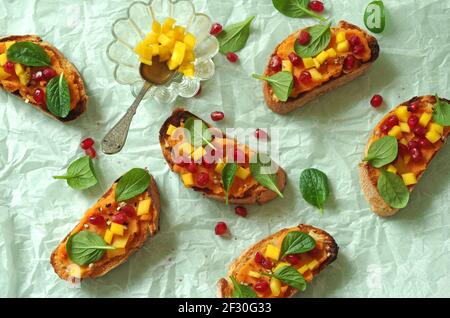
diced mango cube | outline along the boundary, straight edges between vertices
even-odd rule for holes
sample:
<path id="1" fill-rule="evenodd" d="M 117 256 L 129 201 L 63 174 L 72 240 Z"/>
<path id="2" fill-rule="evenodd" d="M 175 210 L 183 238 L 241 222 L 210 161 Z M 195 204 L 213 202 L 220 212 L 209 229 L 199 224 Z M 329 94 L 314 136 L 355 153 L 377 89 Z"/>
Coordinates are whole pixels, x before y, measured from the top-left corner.
<path id="1" fill-rule="evenodd" d="M 8 78 L 12 75 L 10 74 L 5 71 L 4 70 L 1 66 L 0 68 L 0 80 L 3 80 Z"/>
<path id="2" fill-rule="evenodd" d="M 149 214 L 150 210 L 150 207 L 152 202 L 151 198 L 147 198 L 147 199 L 140 201 L 138 205 L 137 214 L 139 216 L 147 214 Z"/>
<path id="3" fill-rule="evenodd" d="M 320 68 L 321 64 L 319 60 L 317 58 L 313 58 L 313 61 L 315 68 L 318 68 L 316 69 Z"/>
<path id="4" fill-rule="evenodd" d="M 169 59 L 171 60 L 167 61 L 167 65 L 170 70 L 174 70 L 181 65 L 179 65 L 179 64 L 174 61 L 175 60 Z"/>
<path id="5" fill-rule="evenodd" d="M 152 59 L 149 59 L 141 57 L 139 59 L 141 63 L 151 66 L 152 64 Z"/>
<path id="6" fill-rule="evenodd" d="M 185 186 L 189 187 L 194 185 L 194 182 L 192 173 L 187 173 L 182 175 L 182 180 Z"/>
<path id="7" fill-rule="evenodd" d="M 160 62 L 168 61 L 171 57 L 171 50 L 168 48 L 160 45 L 159 48 L 159 58 Z"/>
<path id="8" fill-rule="evenodd" d="M 143 42 L 148 45 L 151 44 L 157 44 L 159 43 L 158 38 L 159 38 L 159 34 L 155 33 L 149 33 L 146 37 Z"/>
<path id="9" fill-rule="evenodd" d="M 315 260 L 311 261 L 308 265 L 308 267 L 311 271 L 317 268 L 320 264 L 317 260 Z"/>
<path id="10" fill-rule="evenodd" d="M 186 142 L 179 146 L 178 150 L 180 155 L 189 155 L 193 152 L 193 148 L 191 144 Z"/>
<path id="11" fill-rule="evenodd" d="M 266 257 L 270 258 L 276 261 L 278 261 L 280 254 L 280 249 L 277 247 L 271 244 L 270 244 L 266 247 L 265 256 Z"/>
<path id="12" fill-rule="evenodd" d="M 126 253 L 126 249 L 124 248 L 117 248 L 113 250 L 107 250 L 107 256 L 108 258 L 112 258 L 118 256 L 120 256 Z"/>
<path id="13" fill-rule="evenodd" d="M 409 133 L 411 132 L 410 128 L 408 124 L 404 122 L 400 122 L 400 124 L 399 125 L 402 132 Z"/>
<path id="14" fill-rule="evenodd" d="M 309 270 L 308 264 L 306 264 L 304 265 L 298 269 L 298 272 L 303 275 L 303 274 Z"/>
<path id="15" fill-rule="evenodd" d="M 236 172 L 236 176 L 241 179 L 244 180 L 246 180 L 251 173 L 250 169 L 248 168 L 239 167 L 237 171 Z"/>
<path id="16" fill-rule="evenodd" d="M 282 63 L 282 71 L 284 71 L 292 73 L 293 67 L 293 66 L 290 60 L 283 60 Z"/>
<path id="17" fill-rule="evenodd" d="M 117 237 L 115 237 L 113 241 L 112 246 L 113 246 L 117 249 L 125 248 L 127 244 L 129 237 L 129 235 L 125 235 L 127 236 Z"/>
<path id="18" fill-rule="evenodd" d="M 441 135 L 435 131 L 433 130 L 429 130 L 431 131 L 427 132 L 425 137 L 432 143 L 434 144 L 435 143 L 441 139 Z"/>
<path id="19" fill-rule="evenodd" d="M 329 56 L 327 52 L 326 51 L 322 51 L 319 55 L 317 55 L 316 59 L 318 60 L 320 64 L 322 64 L 327 60 Z"/>
<path id="20" fill-rule="evenodd" d="M 170 17 L 168 17 L 164 22 L 162 26 L 162 30 L 161 31 L 162 33 L 166 33 L 171 30 L 176 21 L 176 20 Z"/>
<path id="21" fill-rule="evenodd" d="M 2 53 L 4 54 L 0 54 L 0 66 L 4 66 L 5 65 L 7 61 L 7 57 L 6 53 Z"/>
<path id="22" fill-rule="evenodd" d="M 107 244 L 111 244 L 113 238 L 113 234 L 108 228 L 105 232 L 104 236 L 104 240 Z"/>
<path id="23" fill-rule="evenodd" d="M 184 27 L 180 26 L 175 26 L 174 29 L 175 35 L 175 39 L 179 41 L 183 41 L 184 40 L 185 32 L 186 31 Z"/>
<path id="24" fill-rule="evenodd" d="M 172 136 L 172 135 L 177 128 L 178 127 L 173 126 L 175 125 L 170 124 L 167 130 L 166 134 L 170 136 Z"/>
<path id="25" fill-rule="evenodd" d="M 21 64 L 17 63 L 15 65 L 15 71 L 16 75 L 18 75 L 19 77 L 19 75 L 24 73 L 25 71 L 24 67 Z"/>
<path id="26" fill-rule="evenodd" d="M 196 37 L 189 33 L 187 33 L 184 38 L 184 42 L 188 48 L 189 47 L 191 50 L 195 47 L 196 41 Z"/>
<path id="27" fill-rule="evenodd" d="M 257 272 L 253 271 L 249 271 L 248 274 L 250 277 L 256 278 L 258 278 L 256 279 L 261 278 L 261 274 Z"/>
<path id="28" fill-rule="evenodd" d="M 167 32 L 166 35 L 170 38 L 176 41 L 175 35 L 176 35 L 174 30 L 171 30 Z"/>
<path id="29" fill-rule="evenodd" d="M 193 64 L 189 63 L 185 63 L 181 65 L 180 66 L 178 70 L 178 71 L 182 73 L 186 76 L 189 77 L 193 77 L 195 72 L 195 69 Z"/>
<path id="30" fill-rule="evenodd" d="M 121 236 L 124 234 L 124 230 L 125 230 L 124 226 L 120 224 L 112 222 L 110 227 L 110 231 L 114 234 Z"/>
<path id="31" fill-rule="evenodd" d="M 194 161 L 198 161 L 206 154 L 206 150 L 202 147 L 198 147 L 192 154 L 192 157 Z"/>
<path id="32" fill-rule="evenodd" d="M 174 39 L 172 39 L 165 34 L 160 34 L 158 38 L 158 42 L 163 46 L 169 48 L 173 48 L 173 47 L 175 43 Z"/>
<path id="33" fill-rule="evenodd" d="M 153 21 L 151 27 L 153 32 L 157 34 L 161 33 L 161 24 L 157 21 Z"/>
<path id="34" fill-rule="evenodd" d="M 220 174 L 221 174 L 225 166 L 225 163 L 218 163 L 215 168 L 215 172 L 219 173 Z"/>
<path id="35" fill-rule="evenodd" d="M 313 58 L 309 57 L 307 58 L 303 58 L 302 60 L 305 67 L 307 69 L 313 68 L 315 66 Z"/>
<path id="36" fill-rule="evenodd" d="M 399 142 L 404 145 L 407 146 L 408 145 L 408 141 L 404 138 L 402 138 Z"/>
<path id="37" fill-rule="evenodd" d="M 18 75 L 21 85 L 26 86 L 27 86 L 29 82 L 31 79 L 31 72 L 29 68 L 27 68 L 27 70 L 25 72 Z"/>
<path id="38" fill-rule="evenodd" d="M 400 126 L 396 125 L 397 126 L 392 127 L 390 131 L 388 133 L 389 137 L 390 136 L 396 137 L 399 140 L 403 138 L 402 130 L 401 130 Z"/>
<path id="39" fill-rule="evenodd" d="M 186 50 L 186 44 L 182 42 L 178 41 L 175 44 L 173 52 L 171 57 L 171 61 L 172 61 L 177 64 L 179 64 L 177 66 L 181 65 L 184 59 L 185 54 Z"/>
<path id="40" fill-rule="evenodd" d="M 441 135 L 443 135 L 444 131 L 444 127 L 443 126 L 436 123 L 431 123 L 430 126 L 430 131 L 434 131 L 440 134 Z"/>
<path id="41" fill-rule="evenodd" d="M 7 41 L 6 40 L 5 45 L 6 50 L 7 50 L 13 45 L 17 42 L 15 41 Z"/>
<path id="42" fill-rule="evenodd" d="M 190 50 L 186 50 L 185 57 L 183 63 L 190 62 L 196 61 L 195 60 L 195 54 L 194 52 Z"/>
<path id="43" fill-rule="evenodd" d="M 337 46 L 336 50 L 341 53 L 345 53 L 349 51 L 350 45 L 348 41 L 346 39 L 345 41 L 338 43 Z"/>
<path id="44" fill-rule="evenodd" d="M 336 42 L 339 43 L 346 41 L 346 33 L 343 31 L 339 31 L 336 35 Z"/>
<path id="45" fill-rule="evenodd" d="M 311 76 L 313 80 L 317 82 L 322 80 L 323 79 L 322 75 L 317 69 L 313 68 L 309 70 Z"/>
<path id="46" fill-rule="evenodd" d="M 386 170 L 389 172 L 396 174 L 397 174 L 397 168 L 393 165 L 392 164 L 388 166 Z"/>
<path id="47" fill-rule="evenodd" d="M 334 48 L 329 48 L 331 49 L 326 50 L 326 54 L 327 53 L 329 57 L 333 58 L 337 56 L 337 53 Z"/>
<path id="48" fill-rule="evenodd" d="M 396 114 L 400 121 L 405 122 L 407 122 L 409 117 L 408 107 L 406 106 L 399 106 L 395 111 Z"/>
<path id="49" fill-rule="evenodd" d="M 421 116 L 419 120 L 419 124 L 424 127 L 426 127 L 432 118 L 432 114 L 430 113 L 424 112 Z"/>
<path id="50" fill-rule="evenodd" d="M 402 177 L 404 182 L 406 186 L 413 185 L 417 183 L 417 179 L 415 174 L 413 173 L 405 173 L 407 174 L 402 174 Z"/>
<path id="51" fill-rule="evenodd" d="M 281 267 L 290 266 L 290 264 L 285 262 L 279 262 L 275 268 L 274 267 L 273 272 L 278 271 L 276 270 L 283 268 Z"/>
<path id="52" fill-rule="evenodd" d="M 280 295 L 281 291 L 281 281 L 274 277 L 272 277 L 270 281 L 270 287 L 272 294 L 272 295 L 276 297 Z"/>

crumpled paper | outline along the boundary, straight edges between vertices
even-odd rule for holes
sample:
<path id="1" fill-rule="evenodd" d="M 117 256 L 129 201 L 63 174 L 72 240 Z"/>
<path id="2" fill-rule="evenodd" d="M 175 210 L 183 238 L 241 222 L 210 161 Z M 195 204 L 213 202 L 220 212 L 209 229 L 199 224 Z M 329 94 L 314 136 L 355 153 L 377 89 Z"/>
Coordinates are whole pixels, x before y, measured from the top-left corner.
<path id="1" fill-rule="evenodd" d="M 188 100 L 178 99 L 174 105 L 161 105 L 148 100 L 139 108 L 123 152 L 114 156 L 100 155 L 95 165 L 100 177 L 100 185 L 83 192 L 76 191 L 51 177 L 65 171 L 68 163 L 82 155 L 78 145 L 82 138 L 92 136 L 100 153 L 99 141 L 133 101 L 130 88 L 113 82 L 113 65 L 106 57 L 105 51 L 112 38 L 110 31 L 113 22 L 124 15 L 131 1 L 98 1 L 82 2 L 28 0 L 0 2 L 0 29 L 4 35 L 36 33 L 59 48 L 79 69 L 86 82 L 90 98 L 88 112 L 75 123 L 64 125 L 52 120 L 2 91 L 0 96 L 0 297 L 215 297 L 217 280 L 225 275 L 230 262 L 251 244 L 282 228 L 307 223 L 324 229 L 334 236 L 340 247 L 338 259 L 315 279 L 300 297 L 408 297 L 449 296 L 450 230 L 449 202 L 450 178 L 449 147 L 444 147 L 413 193 L 409 206 L 392 218 L 382 219 L 371 212 L 360 190 L 357 167 L 372 128 L 388 110 L 413 96 L 437 93 L 448 98 L 450 94 L 448 71 L 450 64 L 449 18 L 450 2 L 431 0 L 424 1 L 386 0 L 387 28 L 378 38 L 381 46 L 381 57 L 364 76 L 315 100 L 305 107 L 286 116 L 275 115 L 264 104 L 260 83 L 249 77 L 251 73 L 263 71 L 267 58 L 276 44 L 296 29 L 316 23 L 312 18 L 292 19 L 283 16 L 274 9 L 270 0 L 240 0 L 236 1 L 196 0 L 196 7 L 224 25 L 244 20 L 248 15 L 256 15 L 248 43 L 239 54 L 240 62 L 232 65 L 222 56 L 216 56 L 217 72 L 213 79 L 204 83 L 201 97 Z M 171 173 L 162 156 L 158 142 L 158 129 L 175 107 L 180 105 L 206 119 L 213 110 L 225 111 L 226 118 L 218 127 L 275 128 L 280 138 L 280 162 L 289 177 L 284 199 L 278 199 L 266 205 L 250 207 L 248 218 L 237 218 L 232 207 L 205 199 L 182 186 L 177 175 Z M 101 279 L 83 281 L 80 288 L 72 288 L 55 275 L 49 261 L 50 253 L 79 220 L 83 213 L 110 185 L 114 180 L 132 167 L 149 167 L 159 186 L 162 199 L 161 231 L 124 264 Z M 297 185 L 302 169 L 317 167 L 328 174 L 333 192 L 323 216 L 302 199 Z M 325 0 L 326 13 L 336 23 L 341 19 L 363 26 L 362 17 L 367 1 L 347 2 Z M 226 221 L 231 231 L 230 238 L 215 237 L 213 229 L 217 221 Z M 376 110 L 369 106 L 370 97 L 377 92 L 384 96 L 386 105 Z"/>

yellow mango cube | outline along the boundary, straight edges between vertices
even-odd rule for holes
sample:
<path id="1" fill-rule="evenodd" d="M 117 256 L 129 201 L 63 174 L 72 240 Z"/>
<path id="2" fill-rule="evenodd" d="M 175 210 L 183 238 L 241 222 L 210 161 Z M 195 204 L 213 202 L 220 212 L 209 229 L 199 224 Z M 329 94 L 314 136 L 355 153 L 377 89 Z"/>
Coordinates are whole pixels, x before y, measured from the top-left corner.
<path id="1" fill-rule="evenodd" d="M 318 68 L 316 69 L 320 68 L 321 64 L 319 60 L 317 58 L 313 58 L 313 61 L 315 68 Z"/>
<path id="2" fill-rule="evenodd" d="M 127 244 L 129 237 L 129 235 L 125 235 L 127 236 L 117 237 L 115 237 L 113 241 L 112 246 L 113 246 L 117 249 L 125 248 Z"/>
<path id="3" fill-rule="evenodd" d="M 175 43 L 174 39 L 172 39 L 165 34 L 160 34 L 158 38 L 158 41 L 161 45 L 170 49 L 173 48 L 173 47 Z"/>
<path id="4" fill-rule="evenodd" d="M 336 38 L 336 42 L 339 43 L 346 41 L 346 33 L 343 31 L 339 31 L 338 33 L 337 31 Z"/>
<path id="5" fill-rule="evenodd" d="M 159 44 L 158 37 L 159 39 L 159 34 L 155 33 L 149 33 L 146 37 L 143 42 L 148 45 L 153 44 Z"/>
<path id="6" fill-rule="evenodd" d="M 19 75 L 24 73 L 25 71 L 24 67 L 21 64 L 17 63 L 15 65 L 15 71 L 16 75 L 18 75 L 19 77 Z"/>
<path id="7" fill-rule="evenodd" d="M 31 79 L 31 72 L 29 68 L 27 68 L 27 70 L 23 73 L 18 75 L 20 83 L 24 86 L 27 86 L 29 82 Z"/>
<path id="8" fill-rule="evenodd" d="M 292 73 L 293 67 L 293 66 L 290 60 L 283 60 L 282 63 L 282 71 L 286 71 L 287 72 Z"/>
<path id="9" fill-rule="evenodd" d="M 194 161 L 198 161 L 206 154 L 206 150 L 202 147 L 197 148 L 192 154 L 192 157 Z"/>
<path id="10" fill-rule="evenodd" d="M 175 35 L 175 39 L 179 41 L 183 41 L 184 40 L 185 32 L 186 31 L 184 27 L 180 26 L 175 26 L 174 29 Z"/>
<path id="11" fill-rule="evenodd" d="M 183 156 L 190 155 L 193 151 L 193 146 L 189 143 L 186 142 L 179 146 L 178 150 L 180 155 L 185 155 Z"/>
<path id="12" fill-rule="evenodd" d="M 152 202 L 151 198 L 148 198 L 139 202 L 137 211 L 137 215 L 140 216 L 147 214 L 149 214 L 150 210 L 150 207 Z"/>
<path id="13" fill-rule="evenodd" d="M 250 277 L 257 278 L 257 279 L 261 278 L 261 274 L 257 272 L 253 271 L 249 271 L 248 274 Z"/>
<path id="14" fill-rule="evenodd" d="M 171 57 L 171 50 L 168 48 L 161 45 L 158 47 L 159 51 L 159 58 L 160 62 L 168 61 Z"/>
<path id="15" fill-rule="evenodd" d="M 176 35 L 174 30 L 171 30 L 167 32 L 166 35 L 170 38 L 176 41 L 175 35 Z"/>
<path id="16" fill-rule="evenodd" d="M 126 249 L 124 248 L 117 248 L 113 250 L 107 250 L 107 256 L 108 258 L 112 258 L 118 256 L 120 256 L 126 253 Z"/>
<path id="17" fill-rule="evenodd" d="M 309 70 L 311 76 L 313 80 L 317 82 L 322 80 L 323 78 L 322 74 L 317 70 L 317 69 L 313 68 Z"/>
<path id="18" fill-rule="evenodd" d="M 317 260 L 315 260 L 311 261 L 308 265 L 308 267 L 311 271 L 317 268 L 320 264 Z"/>
<path id="19" fill-rule="evenodd" d="M 111 244 L 113 238 L 113 234 L 108 228 L 105 232 L 104 236 L 104 240 L 107 244 Z"/>
<path id="20" fill-rule="evenodd" d="M 426 127 L 432 118 L 432 114 L 430 113 L 424 112 L 421 116 L 419 120 L 419 124 L 424 127 Z"/>
<path id="21" fill-rule="evenodd" d="M 280 295 L 281 291 L 281 281 L 274 277 L 272 277 L 270 281 L 270 287 L 272 294 L 272 295 L 276 297 Z"/>
<path id="22" fill-rule="evenodd" d="M 15 41 L 7 41 L 6 40 L 5 45 L 6 50 L 7 50 L 13 45 L 17 42 Z"/>
<path id="23" fill-rule="evenodd" d="M 167 60 L 167 65 L 170 70 L 174 70 L 181 65 L 177 63 L 173 60 L 171 58 L 168 62 Z"/>
<path id="24" fill-rule="evenodd" d="M 407 122 L 409 117 L 409 114 L 407 106 L 399 106 L 395 111 L 395 113 L 399 119 L 399 120 L 403 122 Z"/>
<path id="25" fill-rule="evenodd" d="M 185 57 L 183 63 L 183 64 L 191 62 L 194 62 L 195 60 L 195 54 L 194 52 L 190 50 L 186 50 Z"/>
<path id="26" fill-rule="evenodd" d="M 270 258 L 276 261 L 278 261 L 280 255 L 280 249 L 277 247 L 271 244 L 270 244 L 266 247 L 265 256 L 265 257 Z"/>
<path id="27" fill-rule="evenodd" d="M 157 34 L 161 33 L 161 24 L 157 21 L 153 21 L 151 27 L 152 31 Z"/>
<path id="28" fill-rule="evenodd" d="M 400 122 L 400 124 L 399 125 L 402 132 L 409 133 L 411 132 L 410 128 L 408 124 L 404 122 Z"/>
<path id="29" fill-rule="evenodd" d="M 143 57 L 140 57 L 139 59 L 141 63 L 151 66 L 152 64 L 152 59 L 148 59 Z"/>
<path id="30" fill-rule="evenodd" d="M 178 70 L 178 71 L 182 73 L 186 76 L 189 77 L 193 77 L 195 72 L 195 69 L 193 64 L 189 63 L 185 63 L 181 65 L 180 66 Z"/>
<path id="31" fill-rule="evenodd" d="M 322 64 L 327 60 L 329 56 L 327 52 L 326 51 L 322 51 L 319 55 L 317 55 L 316 59 L 318 60 L 320 64 Z"/>
<path id="32" fill-rule="evenodd" d="M 350 47 L 350 45 L 348 41 L 346 39 L 345 41 L 338 43 L 337 46 L 336 50 L 340 53 L 345 53 L 349 51 Z"/>
<path id="33" fill-rule="evenodd" d="M 404 138 L 402 138 L 399 142 L 404 145 L 407 146 L 408 145 L 408 141 Z"/>
<path id="34" fill-rule="evenodd" d="M 172 135 L 177 128 L 178 127 L 173 126 L 175 125 L 170 124 L 167 130 L 166 134 L 170 136 L 172 136 Z"/>
<path id="35" fill-rule="evenodd" d="M 192 50 L 193 49 L 194 49 L 196 42 L 196 37 L 189 33 L 187 33 L 184 38 L 184 40 L 183 40 L 187 47 Z"/>
<path id="36" fill-rule="evenodd" d="M 0 54 L 0 66 L 2 66 L 2 67 L 6 64 L 7 60 L 7 56 L 6 53 L 2 53 L 4 54 Z"/>
<path id="37" fill-rule="evenodd" d="M 406 186 L 413 185 L 417 183 L 417 179 L 415 174 L 413 173 L 405 173 L 407 174 L 402 174 L 402 178 Z"/>
<path id="38" fill-rule="evenodd" d="M 162 26 L 162 30 L 161 31 L 162 33 L 166 33 L 171 30 L 176 22 L 177 21 L 170 17 L 169 16 L 164 22 Z"/>
<path id="39" fill-rule="evenodd" d="M 177 66 L 181 65 L 184 59 L 185 54 L 186 50 L 186 44 L 182 42 L 178 41 L 175 44 L 173 52 L 171 57 L 171 61 L 172 61 L 177 64 L 179 64 Z"/>
<path id="40" fill-rule="evenodd" d="M 434 131 L 440 134 L 441 135 L 443 135 L 444 131 L 444 127 L 443 126 L 436 123 L 431 123 L 429 129 L 430 127 L 430 131 Z"/>
<path id="41" fill-rule="evenodd" d="M 279 262 L 275 268 L 274 267 L 273 272 L 277 271 L 277 270 L 282 268 L 286 266 L 292 266 L 288 263 L 284 262 Z"/>
<path id="42" fill-rule="evenodd" d="M 185 186 L 188 187 L 193 186 L 194 184 L 193 176 L 192 173 L 187 173 L 182 175 L 182 180 Z"/>
<path id="43" fill-rule="evenodd" d="M 403 138 L 402 130 L 401 130 L 400 126 L 397 125 L 393 127 L 388 133 L 389 136 L 392 136 L 398 139 L 399 140 Z"/>
<path id="44" fill-rule="evenodd" d="M 3 80 L 8 78 L 12 75 L 10 74 L 5 71 L 4 70 L 1 66 L 0 68 L 0 80 Z"/>
<path id="45" fill-rule="evenodd" d="M 435 143 L 441 139 L 441 135 L 435 131 L 434 130 L 430 130 L 426 135 L 425 138 L 429 140 L 430 142 L 434 144 Z"/>
<path id="46" fill-rule="evenodd" d="M 249 168 L 245 168 L 239 167 L 237 171 L 236 172 L 236 176 L 242 180 L 246 180 L 251 173 L 250 169 Z"/>
<path id="47" fill-rule="evenodd" d="M 304 265 L 298 269 L 298 272 L 303 275 L 303 274 L 309 270 L 308 264 L 306 264 Z"/>
<path id="48" fill-rule="evenodd" d="M 389 172 L 396 174 L 397 174 L 397 168 L 393 165 L 392 164 L 388 166 L 386 170 Z"/>
<path id="49" fill-rule="evenodd" d="M 313 58 L 309 57 L 307 58 L 303 58 L 302 60 L 305 67 L 307 69 L 313 68 L 315 66 Z"/>
<path id="50" fill-rule="evenodd" d="M 326 54 L 327 53 L 329 57 L 333 58 L 337 56 L 337 53 L 334 48 L 329 48 L 331 49 L 326 50 Z"/>
<path id="51" fill-rule="evenodd" d="M 116 223 L 112 222 L 110 227 L 110 231 L 114 234 L 121 236 L 124 234 L 125 227 L 123 225 Z"/>
<path id="52" fill-rule="evenodd" d="M 225 163 L 218 163 L 215 168 L 215 172 L 220 173 L 218 174 L 222 174 L 222 172 L 225 166 Z"/>

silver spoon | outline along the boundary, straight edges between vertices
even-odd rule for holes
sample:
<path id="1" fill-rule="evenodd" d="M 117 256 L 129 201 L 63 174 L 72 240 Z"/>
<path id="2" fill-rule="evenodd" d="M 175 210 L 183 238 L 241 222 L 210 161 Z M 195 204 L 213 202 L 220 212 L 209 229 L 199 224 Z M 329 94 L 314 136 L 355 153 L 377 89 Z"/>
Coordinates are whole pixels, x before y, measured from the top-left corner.
<path id="1" fill-rule="evenodd" d="M 120 152 L 125 144 L 127 138 L 130 125 L 138 107 L 148 90 L 154 85 L 163 85 L 171 80 L 176 72 L 169 70 L 165 62 L 160 62 L 158 57 L 154 57 L 151 66 L 141 63 L 140 68 L 140 76 L 146 81 L 143 86 L 140 92 L 131 106 L 126 113 L 112 129 L 107 133 L 102 142 L 102 149 L 105 154 L 111 155 Z"/>

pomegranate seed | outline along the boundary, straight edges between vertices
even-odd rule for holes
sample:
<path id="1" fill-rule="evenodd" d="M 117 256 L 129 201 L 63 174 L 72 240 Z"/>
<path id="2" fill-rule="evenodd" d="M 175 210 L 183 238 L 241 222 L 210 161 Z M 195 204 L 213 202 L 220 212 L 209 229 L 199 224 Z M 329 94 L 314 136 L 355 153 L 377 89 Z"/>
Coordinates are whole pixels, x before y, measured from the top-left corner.
<path id="1" fill-rule="evenodd" d="M 352 52 L 357 55 L 360 55 L 364 53 L 365 51 L 365 47 L 362 45 L 357 45 L 352 48 Z"/>
<path id="2" fill-rule="evenodd" d="M 239 58 L 237 54 L 232 52 L 228 52 L 226 56 L 228 60 L 232 63 L 236 63 L 237 62 Z"/>
<path id="3" fill-rule="evenodd" d="M 302 30 L 299 35 L 298 40 L 299 44 L 304 46 L 308 44 L 309 43 L 311 38 L 310 33 L 304 30 Z"/>
<path id="4" fill-rule="evenodd" d="M 288 56 L 289 60 L 291 61 L 292 65 L 297 66 L 301 66 L 302 64 L 302 60 L 295 52 L 291 52 Z"/>
<path id="5" fill-rule="evenodd" d="M 356 60 L 354 56 L 352 55 L 348 55 L 344 61 L 344 66 L 345 70 L 352 70 L 355 66 Z"/>
<path id="6" fill-rule="evenodd" d="M 31 79 L 35 81 L 40 81 L 44 79 L 43 72 L 42 70 L 37 70 L 37 71 L 33 73 Z"/>
<path id="7" fill-rule="evenodd" d="M 36 104 L 41 105 L 45 105 L 46 103 L 45 98 L 45 94 L 44 90 L 40 88 L 36 88 L 33 94 L 33 98 L 36 103 Z"/>
<path id="8" fill-rule="evenodd" d="M 214 23 L 211 28 L 210 33 L 212 35 L 217 35 L 222 32 L 223 27 L 222 26 L 222 25 L 218 23 Z"/>
<path id="9" fill-rule="evenodd" d="M 255 136 L 258 140 L 261 139 L 266 140 L 268 139 L 268 135 L 265 131 L 258 128 L 258 130 L 257 128 L 255 132 Z"/>
<path id="10" fill-rule="evenodd" d="M 381 126 L 381 131 L 386 134 L 388 134 L 391 128 L 390 126 L 385 123 Z"/>
<path id="11" fill-rule="evenodd" d="M 310 73 L 311 72 L 305 71 L 304 71 L 300 74 L 299 78 L 300 82 L 306 85 L 310 83 L 311 83 L 312 79 L 312 77 Z"/>
<path id="12" fill-rule="evenodd" d="M 192 173 L 196 173 L 197 171 L 197 166 L 194 162 L 190 162 L 192 163 L 189 163 L 186 167 L 187 170 Z"/>
<path id="13" fill-rule="evenodd" d="M 391 128 L 397 125 L 399 125 L 399 120 L 397 116 L 395 115 L 391 115 L 389 118 L 388 116 L 387 123 L 389 126 Z"/>
<path id="14" fill-rule="evenodd" d="M 224 119 L 224 113 L 220 111 L 215 111 L 211 113 L 211 119 L 216 122 L 220 121 Z"/>
<path id="15" fill-rule="evenodd" d="M 13 75 L 15 74 L 15 63 L 10 61 L 7 61 L 4 66 L 3 69 L 4 67 L 5 72 L 6 72 Z"/>
<path id="16" fill-rule="evenodd" d="M 127 222 L 128 220 L 128 216 L 123 212 L 119 212 L 119 213 L 113 216 L 112 217 L 112 222 L 119 224 L 123 224 Z"/>
<path id="17" fill-rule="evenodd" d="M 218 222 L 216 226 L 215 227 L 215 234 L 220 236 L 226 234 L 227 230 L 228 232 L 228 228 L 226 224 L 227 223 L 222 222 Z"/>
<path id="18" fill-rule="evenodd" d="M 265 258 L 264 257 L 260 252 L 257 252 L 255 255 L 255 259 L 254 259 L 257 264 L 262 264 Z"/>
<path id="19" fill-rule="evenodd" d="M 136 216 L 136 211 L 134 207 L 130 205 L 126 205 L 119 210 L 124 213 L 129 217 L 132 218 Z"/>
<path id="20" fill-rule="evenodd" d="M 269 65 L 270 69 L 274 71 L 274 72 L 278 72 L 282 70 L 282 59 L 277 55 L 273 55 L 269 63 Z"/>
<path id="21" fill-rule="evenodd" d="M 409 127 L 412 129 L 417 126 L 417 125 L 419 122 L 419 118 L 417 116 L 413 115 L 409 117 L 408 122 Z"/>
<path id="22" fill-rule="evenodd" d="M 45 68 L 42 72 L 44 80 L 48 81 L 57 76 L 58 75 L 56 71 L 54 69 L 50 68 Z"/>
<path id="23" fill-rule="evenodd" d="M 418 143 L 420 148 L 432 148 L 433 146 L 433 145 L 428 139 L 424 138 L 419 138 Z"/>
<path id="24" fill-rule="evenodd" d="M 209 174 L 204 172 L 200 173 L 201 174 L 196 175 L 196 184 L 201 187 L 205 187 L 209 182 Z"/>
<path id="25" fill-rule="evenodd" d="M 423 158 L 422 154 L 418 148 L 411 148 L 410 151 L 411 157 L 414 162 L 420 162 Z"/>
<path id="26" fill-rule="evenodd" d="M 360 38 L 356 35 L 352 35 L 349 39 L 350 44 L 353 46 L 361 45 L 362 43 Z"/>
<path id="27" fill-rule="evenodd" d="M 403 156 L 409 153 L 408 147 L 405 145 L 400 143 L 398 144 L 399 154 L 401 154 Z"/>
<path id="28" fill-rule="evenodd" d="M 419 143 L 416 141 L 410 140 L 412 141 L 409 141 L 407 146 L 409 150 L 416 148 L 419 148 Z"/>
<path id="29" fill-rule="evenodd" d="M 420 106 L 418 101 L 414 102 L 413 102 L 409 105 L 408 106 L 408 111 L 413 113 L 418 111 Z"/>
<path id="30" fill-rule="evenodd" d="M 240 216 L 242 217 L 246 217 L 248 213 L 246 208 L 241 206 L 239 206 L 235 208 L 235 213 Z"/>
<path id="31" fill-rule="evenodd" d="M 413 132 L 416 136 L 420 137 L 424 137 L 426 133 L 426 131 L 424 127 L 420 126 L 416 126 L 413 130 Z"/>
<path id="32" fill-rule="evenodd" d="M 201 95 L 202 90 L 202 86 L 200 86 L 196 94 L 195 93 L 195 97 L 197 97 Z"/>
<path id="33" fill-rule="evenodd" d="M 91 147 L 92 148 L 90 148 L 86 150 L 85 151 L 86 155 L 92 158 L 93 159 L 95 159 L 97 155 L 96 151 L 95 149 Z"/>
<path id="34" fill-rule="evenodd" d="M 297 256 L 293 255 L 288 255 L 286 258 L 286 259 L 291 265 L 295 265 L 299 264 L 300 260 Z"/>
<path id="35" fill-rule="evenodd" d="M 264 258 L 261 264 L 265 269 L 272 269 L 273 265 L 272 261 L 271 261 L 268 259 Z"/>
<path id="36" fill-rule="evenodd" d="M 383 98 L 382 96 L 377 94 L 373 96 L 370 103 L 371 103 L 372 107 L 376 108 L 381 106 L 383 102 Z"/>
<path id="37" fill-rule="evenodd" d="M 319 12 L 323 12 L 324 10 L 324 4 L 320 1 L 312 1 L 309 3 L 309 7 L 312 11 Z"/>
<path id="38" fill-rule="evenodd" d="M 95 143 L 93 139 L 91 138 L 87 138 L 85 139 L 80 143 L 80 147 L 84 150 L 86 150 L 94 146 Z"/>
<path id="39" fill-rule="evenodd" d="M 270 287 L 268 282 L 264 280 L 259 280 L 259 281 L 255 283 L 254 287 L 255 291 L 260 292 L 258 293 L 263 293 L 269 289 L 269 287 Z"/>
<path id="40" fill-rule="evenodd" d="M 106 222 L 103 216 L 96 214 L 89 217 L 89 223 L 93 224 L 91 225 L 101 226 L 105 226 L 106 224 Z"/>

